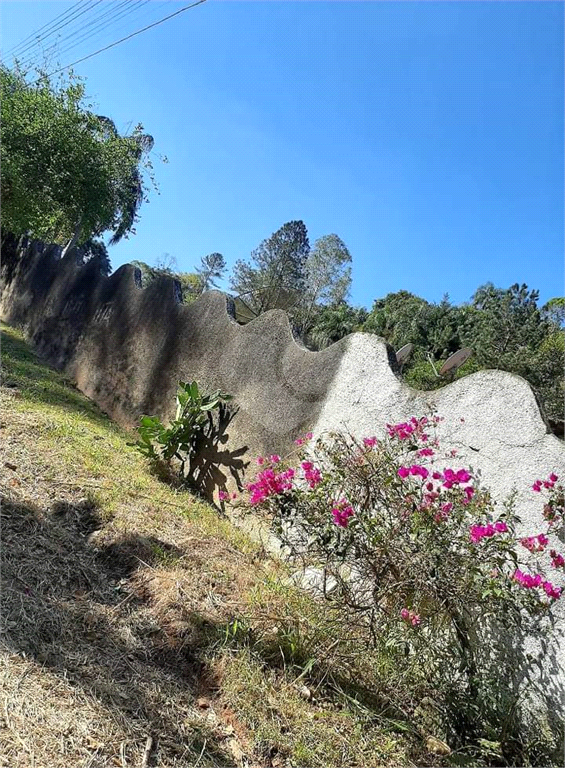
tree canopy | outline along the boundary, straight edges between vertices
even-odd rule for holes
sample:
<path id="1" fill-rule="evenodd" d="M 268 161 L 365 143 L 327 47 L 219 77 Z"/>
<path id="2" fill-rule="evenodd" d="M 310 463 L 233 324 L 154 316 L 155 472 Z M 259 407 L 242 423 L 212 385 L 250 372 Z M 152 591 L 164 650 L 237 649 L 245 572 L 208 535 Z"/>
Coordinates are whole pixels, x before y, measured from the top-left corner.
<path id="1" fill-rule="evenodd" d="M 111 233 L 111 242 L 116 242 L 134 231 L 141 203 L 147 199 L 147 177 L 152 181 L 151 165 L 148 156 L 154 141 L 138 124 L 130 136 L 120 136 L 111 119 L 94 113 L 85 102 L 84 84 L 72 75 L 53 81 L 43 74 L 33 82 L 21 71 L 0 65 L 0 85 L 2 97 L 1 125 L 2 207 L 3 228 L 17 235 L 25 234 L 46 241 L 72 245 L 84 243 L 105 233 Z"/>
<path id="2" fill-rule="evenodd" d="M 310 251 L 307 229 L 302 221 L 292 221 L 285 224 L 255 249 L 251 255 L 250 261 L 238 260 L 233 269 L 230 281 L 231 289 L 239 296 L 243 297 L 252 310 L 259 314 L 268 310 L 277 308 L 289 311 L 300 301 L 304 287 L 306 261 Z"/>

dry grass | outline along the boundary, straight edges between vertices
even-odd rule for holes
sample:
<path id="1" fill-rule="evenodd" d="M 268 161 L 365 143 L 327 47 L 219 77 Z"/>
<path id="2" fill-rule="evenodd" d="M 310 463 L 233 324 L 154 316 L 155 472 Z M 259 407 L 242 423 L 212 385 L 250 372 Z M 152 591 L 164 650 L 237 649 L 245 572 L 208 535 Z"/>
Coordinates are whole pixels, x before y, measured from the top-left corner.
<path id="1" fill-rule="evenodd" d="M 5 768 L 108 768 L 206 766 L 411 765 L 414 742 L 380 711 L 349 702 L 337 675 L 328 674 L 333 665 L 344 666 L 345 634 L 338 644 L 310 599 L 279 586 L 283 567 L 266 559 L 263 551 L 215 510 L 184 492 L 171 489 L 151 475 L 143 458 L 127 445 L 128 437 L 57 373 L 38 363 L 17 332 L 7 328 L 3 334 L 2 437 L 2 614 L 0 628 L 0 767 Z M 305 618 L 312 625 L 302 639 L 299 628 Z M 356 672 L 349 657 L 348 678 Z"/>

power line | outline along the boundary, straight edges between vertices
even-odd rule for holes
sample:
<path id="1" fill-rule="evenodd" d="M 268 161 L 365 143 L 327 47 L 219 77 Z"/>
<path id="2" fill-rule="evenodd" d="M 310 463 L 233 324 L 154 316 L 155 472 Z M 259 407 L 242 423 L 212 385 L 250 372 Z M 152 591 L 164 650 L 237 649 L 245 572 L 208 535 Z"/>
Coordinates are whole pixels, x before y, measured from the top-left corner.
<path id="1" fill-rule="evenodd" d="M 76 6 L 81 4 L 82 0 L 77 0 L 79 1 L 49 22 L 45 24 L 37 30 L 33 32 L 29 35 L 23 40 L 15 46 L 8 51 L 6 55 L 8 55 L 12 52 L 16 50 L 23 45 L 29 40 L 33 38 L 46 27 L 49 27 L 59 19 L 65 16 Z"/>
<path id="2" fill-rule="evenodd" d="M 25 54 L 39 43 L 39 41 L 44 42 L 46 38 L 50 37 L 56 32 L 72 22 L 76 21 L 77 18 L 87 12 L 92 10 L 96 6 L 102 2 L 102 0 L 96 0 L 81 11 L 65 21 L 64 23 L 60 24 L 48 32 L 46 31 L 41 38 L 41 36 L 25 46 L 23 50 L 19 52 L 20 57 Z"/>
<path id="3" fill-rule="evenodd" d="M 55 48 L 68 42 L 72 43 L 58 52 L 60 56 L 76 47 L 81 43 L 112 25 L 121 18 L 132 13 L 137 9 L 148 2 L 150 0 L 123 0 L 116 5 L 112 5 L 110 9 L 92 19 L 90 22 L 71 31 L 66 36 L 61 39 L 56 41 L 53 46 L 43 51 L 44 55 Z M 30 66 L 38 61 L 41 54 L 33 53 L 28 60 L 23 62 L 24 66 Z M 94 25 L 94 29 L 88 29 Z M 110 19 L 106 18 L 110 15 Z"/>
<path id="4" fill-rule="evenodd" d="M 138 8 L 141 12 L 137 15 L 139 19 L 146 16 L 150 12 L 165 5 L 170 5 L 170 0 L 165 0 L 161 3 L 155 4 L 154 0 L 143 0 Z M 112 24 L 108 23 L 97 32 L 91 31 L 91 33 L 81 38 L 78 42 L 68 46 L 58 53 L 60 57 L 77 47 L 81 43 L 93 37 L 98 38 L 104 35 L 99 34 L 102 33 Z M 128 24 L 119 24 L 115 31 L 122 30 L 129 25 Z M 141 6 L 145 5 L 150 2 L 153 7 L 141 10 Z M 123 14 L 119 17 L 123 19 L 123 17 L 128 14 Z M 117 17 L 111 21 L 117 20 Z M 128 0 L 129 3 L 132 0 Z"/>
<path id="5" fill-rule="evenodd" d="M 94 52 L 52 72 L 47 75 L 49 77 L 59 73 L 77 64 L 87 60 L 128 40 L 136 36 L 149 29 L 159 25 L 164 22 L 190 9 L 206 2 L 206 0 L 199 0 L 189 5 L 185 6 L 177 11 L 137 31 Z M 39 78 L 34 84 L 40 83 L 41 79 L 42 78 Z"/>
<path id="6" fill-rule="evenodd" d="M 71 23 L 70 29 L 65 29 L 63 33 L 67 36 L 61 39 L 61 31 L 49 48 L 43 50 L 43 54 L 54 49 L 57 45 L 90 26 L 113 11 L 113 3 L 105 3 L 110 6 L 110 10 L 105 10 L 99 15 L 97 11 L 89 22 L 87 17 L 77 22 L 78 17 L 73 20 L 69 19 L 67 23 L 60 26 L 58 29 L 61 29 Z M 28 65 L 36 58 L 42 54 L 36 50 L 40 43 L 44 43 L 46 39 L 42 38 L 35 44 L 28 45 L 28 57 L 23 62 L 24 65 Z M 94 10 L 92 4 L 89 10 Z M 129 0 L 124 0 L 124 2 L 129 2 Z"/>

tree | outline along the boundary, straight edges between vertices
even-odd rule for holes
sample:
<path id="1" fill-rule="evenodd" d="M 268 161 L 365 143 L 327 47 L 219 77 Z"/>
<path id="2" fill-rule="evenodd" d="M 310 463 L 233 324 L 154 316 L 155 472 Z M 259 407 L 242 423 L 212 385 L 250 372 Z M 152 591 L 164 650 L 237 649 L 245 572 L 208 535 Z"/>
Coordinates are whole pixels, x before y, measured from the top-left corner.
<path id="1" fill-rule="evenodd" d="M 557 297 L 549 300 L 541 309 L 541 317 L 560 330 L 565 327 L 565 298 L 561 297 Z"/>
<path id="2" fill-rule="evenodd" d="M 478 288 L 473 297 L 471 305 L 462 310 L 460 332 L 464 345 L 472 347 L 479 362 L 485 367 L 498 368 L 523 374 L 527 367 L 527 360 L 530 354 L 535 352 L 549 331 L 549 325 L 542 317 L 537 305 L 539 291 L 529 290 L 527 285 L 517 283 L 506 289 L 497 288 L 490 282 Z"/>
<path id="3" fill-rule="evenodd" d="M 144 288 L 159 277 L 168 277 L 177 281 L 180 285 L 181 289 L 182 303 L 187 304 L 191 303 L 197 299 L 201 294 L 201 283 L 199 275 L 192 273 L 178 272 L 176 259 L 166 252 L 156 260 L 155 266 L 151 266 L 142 261 L 132 261 L 131 264 L 137 268 L 141 274 L 141 283 Z"/>
<path id="4" fill-rule="evenodd" d="M 34 82 L 29 81 L 24 72 L 0 65 L 0 82 L 2 97 L 1 126 L 2 130 L 1 161 L 2 165 L 3 227 L 17 236 L 23 234 L 72 247 L 110 231 L 112 244 L 133 232 L 141 202 L 147 198 L 146 176 L 153 180 L 148 154 L 153 145 L 153 139 L 144 133 L 141 125 L 136 126 L 131 136 L 121 137 L 111 119 L 92 112 L 85 104 L 84 84 L 72 75 L 54 82 L 43 74 Z"/>
<path id="5" fill-rule="evenodd" d="M 196 273 L 200 279 L 201 289 L 201 293 L 208 290 L 212 287 L 217 287 L 215 281 L 223 278 L 226 268 L 225 259 L 221 253 L 215 252 L 201 258 L 200 266 L 196 268 Z"/>
<path id="6" fill-rule="evenodd" d="M 235 264 L 230 281 L 230 287 L 238 296 L 242 296 L 250 307 L 258 314 L 271 309 L 280 308 L 291 312 L 298 303 L 304 290 L 306 261 L 310 252 L 307 230 L 302 221 L 292 221 L 285 224 L 252 252 L 250 263 L 239 259 Z"/>
<path id="7" fill-rule="evenodd" d="M 344 301 L 342 301 L 335 305 L 324 307 L 319 311 L 308 338 L 317 349 L 321 349 L 362 328 L 363 324 L 367 318 L 367 311 L 363 308 L 354 308 Z"/>
<path id="8" fill-rule="evenodd" d="M 427 301 L 407 291 L 402 290 L 397 292 L 388 294 L 384 298 L 375 300 L 373 306 L 363 327 L 363 331 L 377 334 L 382 337 L 396 349 L 408 343 L 412 343 L 425 348 L 426 343 L 424 323 L 420 321 L 431 306 Z"/>
<path id="9" fill-rule="evenodd" d="M 338 305 L 346 300 L 351 286 L 351 255 L 343 241 L 335 233 L 319 238 L 307 258 L 305 268 L 305 289 L 295 316 L 300 333 L 304 336 L 310 329 L 313 324 L 316 312 L 323 306 Z"/>

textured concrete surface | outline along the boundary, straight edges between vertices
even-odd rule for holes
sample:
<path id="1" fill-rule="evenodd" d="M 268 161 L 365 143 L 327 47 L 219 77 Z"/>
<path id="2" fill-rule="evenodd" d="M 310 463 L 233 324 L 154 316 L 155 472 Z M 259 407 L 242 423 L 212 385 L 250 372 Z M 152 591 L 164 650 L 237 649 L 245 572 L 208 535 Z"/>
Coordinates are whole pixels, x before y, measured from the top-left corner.
<path id="1" fill-rule="evenodd" d="M 269 312 L 241 327 L 230 318 L 228 297 L 211 291 L 189 306 L 180 305 L 178 285 L 166 277 L 141 290 L 139 276 L 131 265 L 123 266 L 106 279 L 94 260 L 79 268 L 72 252 L 62 261 L 58 247 L 7 238 L 3 243 L 1 315 L 6 322 L 22 327 L 41 357 L 73 377 L 79 388 L 119 423 L 132 428 L 144 412 L 166 418 L 173 413 L 177 381 L 196 378 L 206 389 L 220 388 L 234 396 L 235 414 L 213 434 L 202 452 L 195 476 L 210 497 L 219 487 L 238 485 L 254 471 L 252 460 L 257 454 L 286 453 L 296 437 L 311 429 L 317 434 L 344 427 L 358 437 L 382 434 L 385 424 L 425 414 L 433 407 L 445 419 L 438 429 L 443 445 L 459 449 L 458 466 L 470 465 L 479 471 L 499 503 L 516 488 L 518 512 L 522 518 L 524 535 L 540 531 L 541 504 L 529 489 L 533 481 L 554 472 L 565 477 L 565 445 L 548 430 L 529 384 L 519 377 L 500 371 L 481 371 L 430 393 L 413 390 L 399 379 L 393 351 L 378 337 L 356 333 L 318 353 L 308 351 L 294 341 L 285 313 L 278 311 Z M 547 693 L 555 699 L 563 694 L 565 643 L 551 642 L 545 651 L 546 662 L 539 677 Z M 562 623 L 556 637 L 563 638 Z"/>

